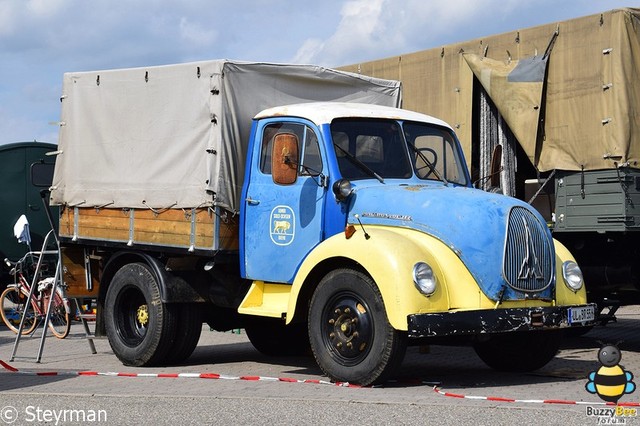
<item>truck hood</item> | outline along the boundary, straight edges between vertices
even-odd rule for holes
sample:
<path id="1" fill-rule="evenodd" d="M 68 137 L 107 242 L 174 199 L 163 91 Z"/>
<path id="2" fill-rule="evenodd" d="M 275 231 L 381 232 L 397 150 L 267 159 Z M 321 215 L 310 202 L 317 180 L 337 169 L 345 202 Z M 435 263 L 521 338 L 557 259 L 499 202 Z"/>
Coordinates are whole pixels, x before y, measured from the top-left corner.
<path id="1" fill-rule="evenodd" d="M 512 300 L 525 298 L 525 292 L 508 285 L 504 273 L 506 260 L 511 254 L 506 254 L 508 224 L 511 211 L 516 205 L 526 209 L 526 214 L 538 228 L 540 239 L 544 247 L 553 247 L 551 234 L 541 216 L 527 204 L 514 198 L 465 187 L 456 187 L 433 183 L 422 185 L 392 184 L 388 183 L 383 185 L 362 186 L 356 187 L 350 207 L 349 222 L 356 223 L 355 213 L 364 225 L 371 224 L 412 228 L 428 234 L 440 240 L 452 249 L 464 263 L 487 297 L 493 300 Z M 550 285 L 539 291 L 526 291 L 529 297 L 553 298 L 555 259 L 552 251 L 548 250 L 545 259 L 551 268 L 546 276 Z M 520 269 L 524 261 L 522 254 L 512 262 L 511 268 Z"/>

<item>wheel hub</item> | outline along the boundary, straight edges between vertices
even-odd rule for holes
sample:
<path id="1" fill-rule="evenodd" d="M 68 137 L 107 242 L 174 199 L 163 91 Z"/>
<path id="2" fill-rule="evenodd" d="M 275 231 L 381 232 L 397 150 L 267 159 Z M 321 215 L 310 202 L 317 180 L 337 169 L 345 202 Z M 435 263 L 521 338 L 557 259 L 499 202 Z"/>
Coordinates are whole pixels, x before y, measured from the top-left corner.
<path id="1" fill-rule="evenodd" d="M 140 325 L 144 327 L 148 324 L 149 318 L 148 308 L 146 304 L 138 307 L 136 313 L 136 317 L 137 321 Z"/>
<path id="2" fill-rule="evenodd" d="M 368 348 L 370 344 L 371 328 L 367 309 L 360 303 L 354 300 L 342 301 L 333 311 L 328 319 L 328 323 L 329 341 L 332 347 L 342 356 L 348 358 L 355 358 L 361 356 Z"/>

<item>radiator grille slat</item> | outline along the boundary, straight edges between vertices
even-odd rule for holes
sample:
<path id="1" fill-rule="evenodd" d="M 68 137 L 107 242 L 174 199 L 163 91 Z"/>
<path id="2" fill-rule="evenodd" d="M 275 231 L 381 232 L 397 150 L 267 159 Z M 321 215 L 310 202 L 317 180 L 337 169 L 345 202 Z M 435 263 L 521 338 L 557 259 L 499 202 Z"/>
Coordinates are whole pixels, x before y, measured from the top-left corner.
<path id="1" fill-rule="evenodd" d="M 551 284 L 554 277 L 554 262 L 552 244 L 545 224 L 539 221 L 533 213 L 522 207 L 515 207 L 511 210 L 508 221 L 503 268 L 503 275 L 509 286 L 516 290 L 526 292 L 538 292 L 544 290 Z"/>

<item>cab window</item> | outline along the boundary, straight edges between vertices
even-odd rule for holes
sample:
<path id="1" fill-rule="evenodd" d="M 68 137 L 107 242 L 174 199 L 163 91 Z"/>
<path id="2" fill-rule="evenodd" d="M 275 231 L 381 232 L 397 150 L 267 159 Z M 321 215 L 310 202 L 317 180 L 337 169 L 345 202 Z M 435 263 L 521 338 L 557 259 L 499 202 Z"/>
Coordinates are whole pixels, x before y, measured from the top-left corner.
<path id="1" fill-rule="evenodd" d="M 446 129 L 423 123 L 404 123 L 405 138 L 411 149 L 414 168 L 416 175 L 421 179 L 439 179 L 438 176 L 444 177 L 447 181 L 466 185 L 466 176 L 464 172 L 463 159 L 458 150 L 458 145 L 452 133 Z"/>
<path id="2" fill-rule="evenodd" d="M 265 126 L 263 131 L 260 155 L 260 170 L 265 174 L 271 174 L 271 156 L 274 138 L 279 134 L 284 133 L 292 133 L 296 135 L 301 146 L 298 147 L 298 152 L 300 152 L 302 161 L 296 159 L 299 163 L 298 170 L 298 175 L 310 175 L 314 176 L 322 173 L 322 160 L 319 147 L 318 137 L 312 128 L 306 125 L 299 123 L 281 122 L 283 123 L 273 123 Z"/>

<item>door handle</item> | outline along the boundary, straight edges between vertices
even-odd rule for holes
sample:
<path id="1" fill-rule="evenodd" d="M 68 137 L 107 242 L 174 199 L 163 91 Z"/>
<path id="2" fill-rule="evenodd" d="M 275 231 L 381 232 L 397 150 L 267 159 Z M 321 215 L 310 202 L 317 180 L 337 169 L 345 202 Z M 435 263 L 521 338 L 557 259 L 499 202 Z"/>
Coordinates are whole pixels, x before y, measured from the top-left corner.
<path id="1" fill-rule="evenodd" d="M 248 197 L 247 196 L 246 201 L 249 205 L 256 205 L 260 204 L 260 201 L 258 200 L 253 199 L 250 197 Z"/>

